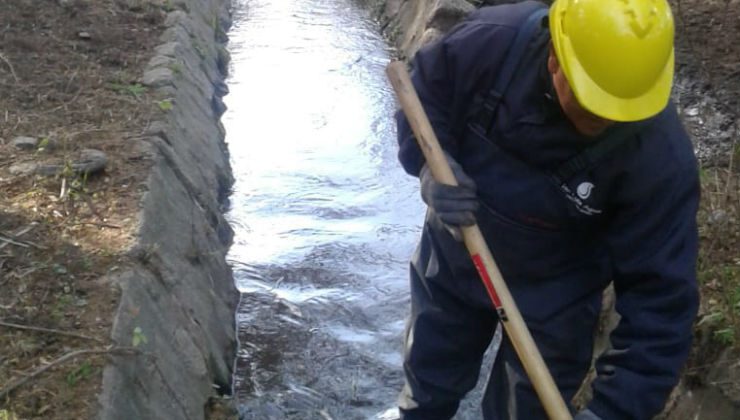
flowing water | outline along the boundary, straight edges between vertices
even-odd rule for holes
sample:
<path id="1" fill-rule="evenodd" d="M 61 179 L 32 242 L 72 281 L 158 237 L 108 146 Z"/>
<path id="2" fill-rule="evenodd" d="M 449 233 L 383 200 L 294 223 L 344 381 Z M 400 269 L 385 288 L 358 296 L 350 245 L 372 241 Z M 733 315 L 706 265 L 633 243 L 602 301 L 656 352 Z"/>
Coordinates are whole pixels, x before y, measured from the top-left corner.
<path id="1" fill-rule="evenodd" d="M 242 297 L 237 316 L 240 347 L 236 364 L 235 393 L 244 419 L 369 419 L 394 406 L 401 383 L 402 332 L 408 308 L 407 266 L 419 235 L 424 209 L 418 194 L 418 181 L 404 174 L 396 159 L 394 95 L 383 73 L 391 51 L 365 10 L 350 0 L 237 0 L 234 4 L 234 22 L 228 43 L 232 58 L 224 121 L 236 181 L 229 218 L 236 233 L 229 259 Z"/>

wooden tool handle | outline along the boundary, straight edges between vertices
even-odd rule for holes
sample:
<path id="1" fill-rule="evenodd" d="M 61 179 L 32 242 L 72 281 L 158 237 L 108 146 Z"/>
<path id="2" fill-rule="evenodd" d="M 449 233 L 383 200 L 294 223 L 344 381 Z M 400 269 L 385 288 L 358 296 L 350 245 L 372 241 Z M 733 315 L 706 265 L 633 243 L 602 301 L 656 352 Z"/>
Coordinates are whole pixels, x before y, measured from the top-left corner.
<path id="1" fill-rule="evenodd" d="M 557 420 L 571 420 L 572 417 L 539 352 L 489 250 L 484 238 L 477 225 L 462 228 L 464 241 L 491 299 L 499 314 L 504 327 L 550 419 Z M 413 86 L 404 63 L 396 60 L 387 66 L 387 74 L 434 178 L 439 182 L 450 185 L 458 184 L 448 163 L 426 114 Z"/>

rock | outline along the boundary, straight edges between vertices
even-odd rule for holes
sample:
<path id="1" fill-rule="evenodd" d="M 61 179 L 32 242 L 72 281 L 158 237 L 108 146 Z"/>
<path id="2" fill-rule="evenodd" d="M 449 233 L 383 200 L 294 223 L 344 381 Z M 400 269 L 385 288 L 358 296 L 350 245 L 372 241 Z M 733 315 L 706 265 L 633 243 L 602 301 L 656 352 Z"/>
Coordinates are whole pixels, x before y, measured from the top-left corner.
<path id="1" fill-rule="evenodd" d="M 725 223 L 728 219 L 728 212 L 722 209 L 717 209 L 713 211 L 709 214 L 708 220 L 707 220 L 709 224 L 721 224 Z"/>
<path id="2" fill-rule="evenodd" d="M 130 141 L 132 145 L 131 149 L 131 153 L 127 159 L 131 161 L 146 160 L 153 160 L 157 155 L 157 151 L 156 147 L 149 142 L 143 139 L 134 139 Z"/>
<path id="3" fill-rule="evenodd" d="M 695 107 L 693 107 L 685 110 L 685 114 L 692 117 L 697 116 L 699 113 L 699 109 Z"/>
<path id="4" fill-rule="evenodd" d="M 169 68 L 161 67 L 155 67 L 146 71 L 142 79 L 142 84 L 152 88 L 156 88 L 168 85 L 172 85 L 174 81 L 174 76 L 173 72 Z"/>
<path id="5" fill-rule="evenodd" d="M 219 118 L 224 114 L 227 109 L 226 105 L 220 97 L 214 94 L 212 97 L 212 109 L 216 117 Z"/>
<path id="6" fill-rule="evenodd" d="M 740 365 L 737 361 L 737 353 L 731 348 L 726 348 L 715 360 L 714 356 L 708 360 L 698 359 L 699 369 L 695 368 L 689 385 L 686 377 L 673 393 L 667 405 L 668 409 L 655 420 L 684 420 L 707 419 L 736 419 L 740 418 L 740 374 Z"/>
<path id="7" fill-rule="evenodd" d="M 399 4 L 389 5 L 388 11 L 396 10 L 395 15 L 386 15 L 389 34 L 399 48 L 402 57 L 412 57 L 424 44 L 434 40 L 447 31 L 475 9 L 472 4 L 464 0 L 440 0 L 431 2 L 426 0 L 408 0 Z"/>
<path id="8" fill-rule="evenodd" d="M 28 137 L 20 136 L 22 137 L 17 137 L 12 140 L 12 143 L 16 148 L 24 150 L 32 150 L 36 148 L 39 142 L 38 139 L 32 137 Z"/>
<path id="9" fill-rule="evenodd" d="M 427 28 L 424 32 L 420 40 L 419 45 L 425 45 L 431 43 L 440 38 L 445 34 L 437 28 Z"/>
<path id="10" fill-rule="evenodd" d="M 162 55 L 156 55 L 151 58 L 148 64 L 149 68 L 171 68 L 173 64 L 178 62 L 173 57 Z"/>
<path id="11" fill-rule="evenodd" d="M 170 12 L 167 16 L 165 22 L 165 26 L 169 27 L 181 24 L 189 18 L 186 12 L 182 10 L 175 10 L 177 11 Z"/>
<path id="12" fill-rule="evenodd" d="M 90 33 L 85 31 L 82 31 L 78 33 L 78 37 L 81 39 L 88 40 L 90 40 L 92 37 Z"/>
<path id="13" fill-rule="evenodd" d="M 73 161 L 70 165 L 73 172 L 80 175 L 88 175 L 100 172 L 107 166 L 108 158 L 104 152 L 93 149 L 83 149 L 80 153 L 79 157 Z M 64 171 L 65 165 L 57 164 L 46 164 L 44 165 L 38 165 L 35 172 L 46 176 L 54 176 Z"/>
<path id="14" fill-rule="evenodd" d="M 457 0 L 449 0 L 445 1 L 439 2 L 437 8 L 433 10 L 426 24 L 427 29 L 432 28 L 436 29 L 442 33 L 446 33 L 448 31 L 456 24 L 462 20 L 468 14 L 474 10 L 473 6 L 465 1 Z"/>
<path id="15" fill-rule="evenodd" d="M 217 45 L 217 67 L 221 74 L 226 75 L 228 74 L 228 70 L 229 64 L 231 59 L 230 54 L 226 48 L 221 45 Z"/>
<path id="16" fill-rule="evenodd" d="M 94 149 L 83 149 L 81 152 L 80 159 L 72 165 L 74 170 L 80 173 L 94 173 L 102 171 L 106 168 L 108 161 L 107 155 L 102 151 Z"/>
<path id="17" fill-rule="evenodd" d="M 42 152 L 51 152 L 57 149 L 58 147 L 58 141 L 54 139 L 46 138 L 45 138 L 41 140 L 37 146 L 37 151 Z"/>
<path id="18" fill-rule="evenodd" d="M 180 44 L 176 42 L 168 42 L 159 46 L 155 48 L 155 54 L 157 55 L 164 56 L 172 58 L 178 57 L 182 52 L 182 48 Z"/>
<path id="19" fill-rule="evenodd" d="M 15 176 L 26 176 L 34 174 L 38 168 L 38 164 L 31 162 L 24 162 L 26 163 L 21 163 L 13 165 L 8 169 L 10 173 Z"/>
<path id="20" fill-rule="evenodd" d="M 213 83 L 214 87 L 214 94 L 220 97 L 226 96 L 229 92 L 229 89 L 227 84 L 222 81 L 217 81 Z"/>

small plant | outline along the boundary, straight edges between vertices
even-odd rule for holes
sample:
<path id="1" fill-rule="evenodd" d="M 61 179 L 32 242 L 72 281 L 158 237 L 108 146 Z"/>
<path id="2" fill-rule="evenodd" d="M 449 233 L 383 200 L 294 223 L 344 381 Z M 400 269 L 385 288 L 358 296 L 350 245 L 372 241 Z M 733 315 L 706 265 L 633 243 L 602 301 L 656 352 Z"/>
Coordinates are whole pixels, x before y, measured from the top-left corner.
<path id="1" fill-rule="evenodd" d="M 173 109 L 173 104 L 171 99 L 163 99 L 165 100 L 158 101 L 157 104 L 160 109 L 161 110 L 165 112 L 169 111 Z"/>
<path id="2" fill-rule="evenodd" d="M 196 52 L 201 59 L 202 60 L 206 60 L 207 56 L 206 52 L 202 45 L 196 41 L 193 41 L 193 46 Z"/>
<path id="3" fill-rule="evenodd" d="M 148 342 L 147 338 L 143 333 L 142 328 L 138 326 L 134 328 L 132 336 L 132 345 L 133 347 L 137 347 L 142 344 L 146 344 Z"/>
<path id="4" fill-rule="evenodd" d="M 57 322 L 61 320 L 65 317 L 65 313 L 69 308 L 72 303 L 72 297 L 67 294 L 62 294 L 57 300 L 51 309 L 51 317 Z"/>
<path id="5" fill-rule="evenodd" d="M 707 180 L 708 174 L 706 169 L 702 167 L 700 167 L 699 170 L 699 179 L 703 182 L 705 182 Z"/>
<path id="6" fill-rule="evenodd" d="M 36 150 L 38 153 L 43 152 L 49 147 L 50 143 L 50 139 L 47 137 L 43 137 L 38 144 Z"/>
<path id="7" fill-rule="evenodd" d="M 708 324 L 709 325 L 716 325 L 721 323 L 726 319 L 722 311 L 717 310 L 705 315 L 699 320 L 698 325 Z"/>
<path id="8" fill-rule="evenodd" d="M 142 95 L 147 91 L 147 88 L 139 83 L 129 84 L 109 83 L 108 88 L 118 93 L 123 94 L 127 94 L 134 97 L 138 99 Z"/>
<path id="9" fill-rule="evenodd" d="M 174 4 L 172 0 L 165 0 L 162 6 L 162 9 L 167 12 L 171 12 L 175 10 L 175 8 Z"/>
<path id="10" fill-rule="evenodd" d="M 68 272 L 67 268 L 62 265 L 58 264 L 53 264 L 52 269 L 53 270 L 55 274 L 60 275 L 68 274 Z"/>
<path id="11" fill-rule="evenodd" d="M 66 157 L 61 172 L 59 175 L 61 179 L 61 186 L 59 199 L 71 207 L 72 214 L 76 214 L 76 207 L 75 203 L 80 199 L 87 195 L 87 189 L 88 173 L 86 172 L 78 174 L 71 159 Z"/>
<path id="12" fill-rule="evenodd" d="M 75 386 L 78 382 L 87 378 L 93 373 L 93 368 L 89 361 L 84 361 L 80 366 L 73 370 L 67 375 L 66 380 L 67 384 L 71 386 Z"/>
<path id="13" fill-rule="evenodd" d="M 81 264 L 84 270 L 88 271 L 92 270 L 94 266 L 92 261 L 90 257 L 86 255 L 82 258 Z"/>
<path id="14" fill-rule="evenodd" d="M 181 75 L 183 71 L 183 66 L 181 62 L 173 62 L 169 67 L 173 74 L 177 75 Z"/>
<path id="15" fill-rule="evenodd" d="M 10 411 L 3 409 L 4 410 L 0 410 L 0 420 L 18 420 L 18 417 L 11 411 Z"/>
<path id="16" fill-rule="evenodd" d="M 729 346 L 733 345 L 735 342 L 735 333 L 733 327 L 729 327 L 714 331 L 713 336 L 715 340 L 724 345 Z"/>

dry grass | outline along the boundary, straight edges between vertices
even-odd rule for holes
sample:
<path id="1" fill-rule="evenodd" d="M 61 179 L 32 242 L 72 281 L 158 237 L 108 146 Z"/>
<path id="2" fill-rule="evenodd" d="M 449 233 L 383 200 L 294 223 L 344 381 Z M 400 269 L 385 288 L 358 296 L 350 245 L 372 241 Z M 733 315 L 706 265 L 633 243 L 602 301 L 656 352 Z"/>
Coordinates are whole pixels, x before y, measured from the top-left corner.
<path id="1" fill-rule="evenodd" d="M 698 266 L 699 280 L 702 292 L 702 303 L 698 326 L 699 334 L 710 334 L 713 342 L 728 346 L 740 344 L 740 193 L 740 173 L 731 167 L 726 168 L 708 168 L 703 171 L 703 198 L 699 216 L 701 245 Z"/>

